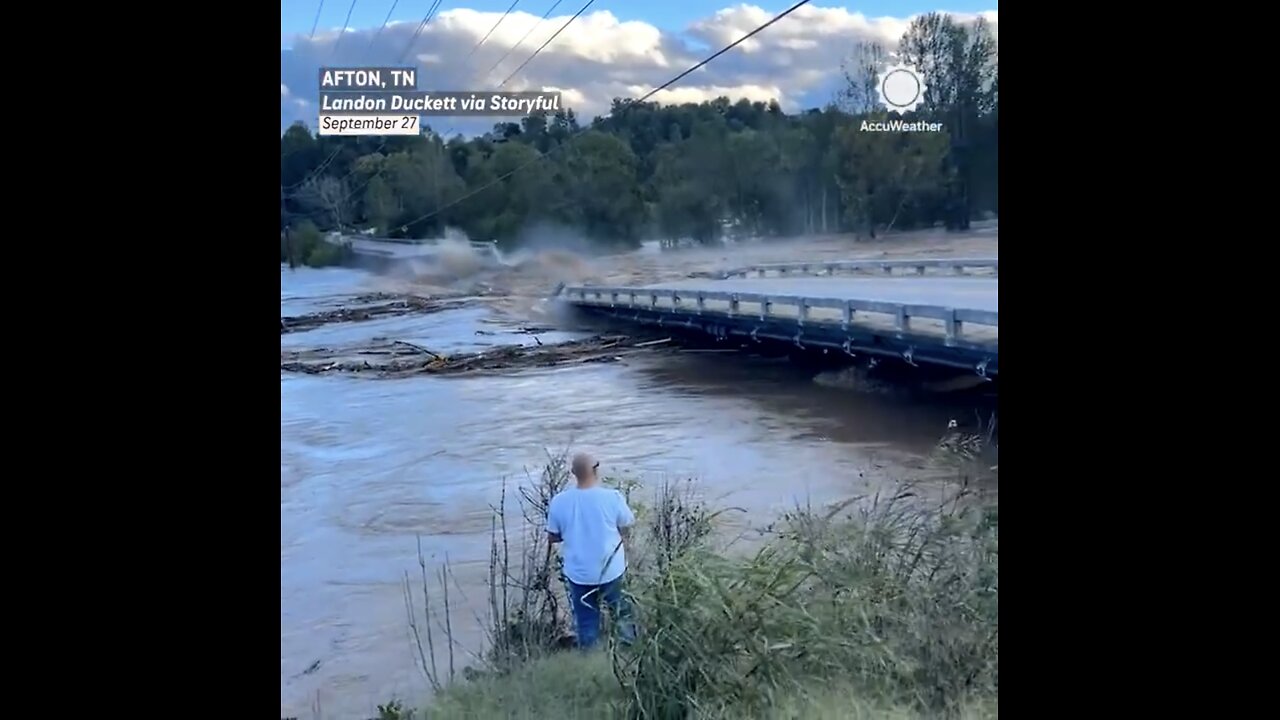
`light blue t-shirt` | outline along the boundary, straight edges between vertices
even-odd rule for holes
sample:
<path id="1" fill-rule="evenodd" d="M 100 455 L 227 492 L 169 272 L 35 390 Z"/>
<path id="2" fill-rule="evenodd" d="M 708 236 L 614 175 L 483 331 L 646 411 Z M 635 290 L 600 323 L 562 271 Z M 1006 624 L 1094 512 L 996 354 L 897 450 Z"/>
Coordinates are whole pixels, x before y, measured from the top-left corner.
<path id="1" fill-rule="evenodd" d="M 584 489 L 571 487 L 559 493 L 551 500 L 548 511 L 547 531 L 561 536 L 563 543 L 564 571 L 569 580 L 578 585 L 601 585 L 619 578 L 627 568 L 619 528 L 629 527 L 636 521 L 622 494 L 616 490 L 599 486 Z"/>

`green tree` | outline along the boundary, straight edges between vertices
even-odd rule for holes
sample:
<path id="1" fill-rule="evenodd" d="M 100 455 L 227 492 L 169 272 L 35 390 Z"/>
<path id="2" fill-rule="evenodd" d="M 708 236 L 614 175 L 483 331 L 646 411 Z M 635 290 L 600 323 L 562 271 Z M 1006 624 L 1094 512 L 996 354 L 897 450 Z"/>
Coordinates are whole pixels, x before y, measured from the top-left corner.
<path id="1" fill-rule="evenodd" d="M 388 234 L 392 229 L 402 210 L 397 197 L 386 180 L 379 176 L 372 177 L 366 187 L 364 198 L 364 205 L 367 218 L 380 234 Z"/>
<path id="2" fill-rule="evenodd" d="M 973 212 L 973 188 L 979 181 L 977 174 L 980 164 L 975 152 L 979 138 L 981 118 L 995 109 L 996 93 L 996 43 L 986 22 L 981 18 L 969 25 L 957 23 L 950 15 L 930 13 L 914 19 L 900 42 L 900 51 L 904 60 L 918 67 L 927 79 L 923 111 L 927 117 L 945 123 L 950 137 L 949 162 L 953 170 L 948 191 L 948 228 L 967 229 Z"/>
<path id="3" fill-rule="evenodd" d="M 945 133 L 863 132 L 861 122 L 886 120 L 875 90 L 876 79 L 887 58 L 884 48 L 874 44 L 856 45 L 843 66 L 845 85 L 831 105 L 788 115 L 778 103 L 719 98 L 708 102 L 671 105 L 614 100 L 611 113 L 582 128 L 572 110 L 499 123 L 481 137 L 442 137 L 431 131 L 415 137 L 316 137 L 302 125 L 289 128 L 281 137 L 281 231 L 309 218 L 324 229 L 375 226 L 380 232 L 417 237 L 438 236 L 446 226 L 460 227 L 475 240 L 500 240 L 506 248 L 520 243 L 532 227 L 547 223 L 577 231 L 598 246 L 631 245 L 642 239 L 717 241 L 726 227 L 762 236 L 855 231 L 867 235 L 942 222 L 959 230 L 981 211 L 998 212 L 998 71 L 995 40 L 984 23 L 959 24 L 947 15 L 933 14 L 916 18 L 900 42 L 901 59 L 923 67 L 930 89 L 921 108 L 901 120 L 942 122 Z"/>

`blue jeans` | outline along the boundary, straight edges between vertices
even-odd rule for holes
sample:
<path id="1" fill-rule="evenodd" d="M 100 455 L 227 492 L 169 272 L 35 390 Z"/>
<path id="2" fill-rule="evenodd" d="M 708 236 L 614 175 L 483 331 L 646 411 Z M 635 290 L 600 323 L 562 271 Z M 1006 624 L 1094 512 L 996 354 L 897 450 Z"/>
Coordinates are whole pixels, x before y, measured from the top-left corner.
<path id="1" fill-rule="evenodd" d="M 576 626 L 578 648 L 589 649 L 598 643 L 602 623 L 601 608 L 601 599 L 608 606 L 623 643 L 630 644 L 635 638 L 635 628 L 631 619 L 630 604 L 622 594 L 623 576 L 603 585 L 579 585 L 565 578 L 571 610 Z"/>

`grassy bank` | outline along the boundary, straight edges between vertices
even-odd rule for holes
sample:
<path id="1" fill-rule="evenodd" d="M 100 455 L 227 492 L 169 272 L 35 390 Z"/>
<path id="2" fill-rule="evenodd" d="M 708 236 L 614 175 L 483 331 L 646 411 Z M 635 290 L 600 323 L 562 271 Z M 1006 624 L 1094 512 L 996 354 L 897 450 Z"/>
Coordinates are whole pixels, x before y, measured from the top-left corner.
<path id="1" fill-rule="evenodd" d="M 716 546 L 715 515 L 683 487 L 662 487 L 651 497 L 627 486 L 640 523 L 629 551 L 629 590 L 643 634 L 633 647 L 614 646 L 588 654 L 558 651 L 568 627 L 556 557 L 547 555 L 539 519 L 547 498 L 565 483 L 563 463 L 556 461 L 520 495 L 528 538 L 508 536 L 506 516 L 496 518 L 490 594 L 491 646 L 486 668 L 454 683 L 444 681 L 421 660 L 438 691 L 433 702 L 412 715 L 433 718 L 773 718 L 996 717 L 998 701 L 998 513 L 961 491 L 944 498 L 905 485 L 886 496 L 858 498 L 836 507 L 798 509 L 778 519 L 755 551 L 743 552 Z"/>

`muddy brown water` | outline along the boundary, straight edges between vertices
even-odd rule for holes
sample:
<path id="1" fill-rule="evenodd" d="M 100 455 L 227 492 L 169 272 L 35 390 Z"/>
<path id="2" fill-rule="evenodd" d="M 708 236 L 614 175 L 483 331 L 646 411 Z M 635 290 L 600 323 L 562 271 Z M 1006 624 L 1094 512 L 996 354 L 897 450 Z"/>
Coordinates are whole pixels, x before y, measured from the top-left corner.
<path id="1" fill-rule="evenodd" d="M 410 638 L 401 581 L 407 570 L 417 579 L 416 536 L 432 564 L 448 558 L 457 580 L 454 602 L 458 668 L 483 648 L 475 613 L 483 613 L 491 512 L 505 476 L 514 482 L 539 469 L 549 449 L 586 448 L 601 458 L 604 474 L 627 474 L 646 484 L 692 476 L 711 503 L 745 509 L 732 520 L 743 527 L 762 524 L 798 502 L 827 503 L 877 489 L 917 471 L 952 416 L 971 411 L 951 401 L 826 387 L 789 363 L 720 355 L 630 357 L 619 363 L 467 377 L 418 377 L 401 380 L 281 374 L 281 717 L 365 718 L 394 696 L 414 705 L 429 695 Z M 512 307 L 537 310 L 536 295 L 426 315 L 335 325 L 282 336 L 282 347 L 315 347 L 389 336 L 452 352 L 534 340 L 492 320 L 511 317 Z M 281 315 L 296 315 L 338 306 L 346 296 L 383 288 L 385 281 L 354 270 L 281 270 Z M 655 280 L 660 260 L 637 262 Z M 541 336 L 544 342 L 574 337 L 568 332 Z"/>

